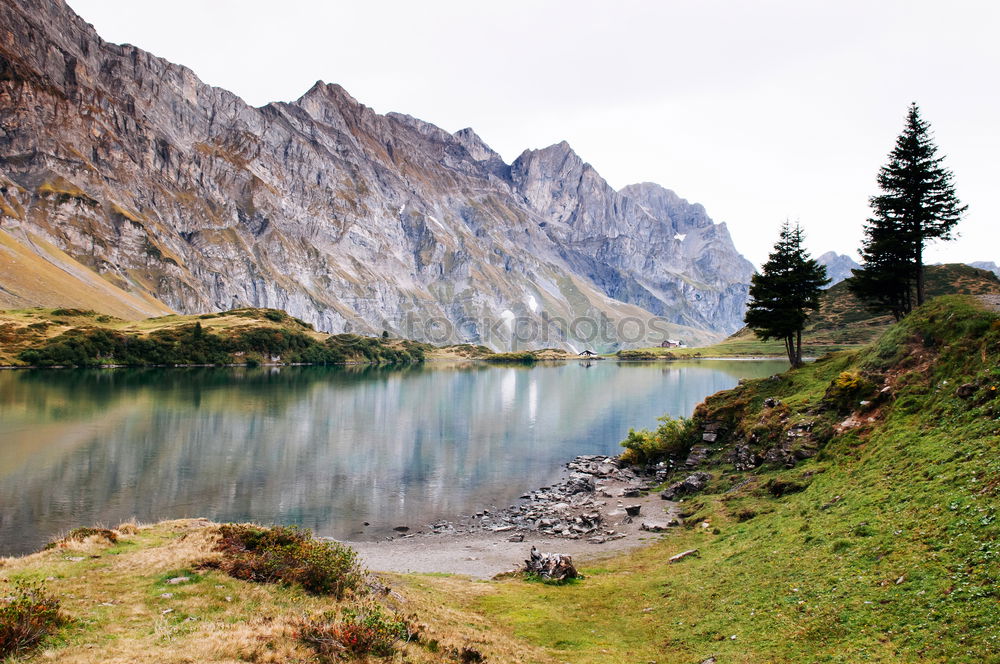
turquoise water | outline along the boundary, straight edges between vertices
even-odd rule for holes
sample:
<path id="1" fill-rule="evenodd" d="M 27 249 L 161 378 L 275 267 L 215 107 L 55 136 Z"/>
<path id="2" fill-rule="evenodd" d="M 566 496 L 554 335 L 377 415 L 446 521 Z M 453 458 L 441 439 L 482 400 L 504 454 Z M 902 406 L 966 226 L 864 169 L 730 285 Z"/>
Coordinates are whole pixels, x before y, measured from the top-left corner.
<path id="1" fill-rule="evenodd" d="M 525 491 L 551 482 L 567 459 L 586 453 L 616 453 L 629 427 L 652 427 L 660 414 L 688 415 L 707 394 L 734 386 L 740 378 L 767 376 L 786 368 L 784 361 L 700 361 L 659 363 L 574 362 L 526 368 L 444 363 L 404 369 L 309 367 L 0 372 L 0 555 L 34 551 L 55 535 L 77 526 L 99 523 L 113 526 L 132 517 L 145 521 L 188 516 L 304 525 L 323 535 L 351 539 L 385 536 L 398 524 L 417 529 L 436 520 L 510 503 Z"/>

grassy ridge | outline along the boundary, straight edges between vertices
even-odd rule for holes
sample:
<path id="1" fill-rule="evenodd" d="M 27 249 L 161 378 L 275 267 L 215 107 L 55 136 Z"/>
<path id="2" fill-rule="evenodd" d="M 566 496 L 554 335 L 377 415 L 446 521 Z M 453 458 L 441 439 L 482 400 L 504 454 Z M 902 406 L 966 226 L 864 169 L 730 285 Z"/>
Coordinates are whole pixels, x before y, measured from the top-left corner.
<path id="1" fill-rule="evenodd" d="M 857 349 L 876 340 L 893 322 L 891 316 L 874 314 L 849 292 L 849 280 L 840 282 L 822 293 L 820 310 L 811 316 L 803 335 L 804 354 L 813 357 L 848 349 Z M 781 340 L 761 341 L 751 330 L 743 329 L 721 342 L 712 346 L 692 348 L 652 348 L 618 352 L 621 359 L 665 359 L 695 357 L 743 357 L 784 356 L 785 350 Z M 946 295 L 963 294 L 972 295 L 1000 293 L 1000 278 L 991 272 L 960 264 L 927 266 L 925 273 L 928 298 Z"/>
<path id="2" fill-rule="evenodd" d="M 172 315 L 132 322 L 86 310 L 73 309 L 33 310 L 8 311 L 0 315 L 0 364 L 11 366 L 86 366 L 120 365 L 124 366 L 288 363 L 339 364 L 359 362 L 395 364 L 421 362 L 431 346 L 417 342 L 367 337 L 350 334 L 327 335 L 316 332 L 312 326 L 281 311 L 269 309 L 239 309 L 220 313 L 186 316 Z"/>
<path id="3" fill-rule="evenodd" d="M 429 359 L 456 360 L 477 360 L 505 364 L 531 364 L 537 361 L 575 359 L 575 354 L 554 348 L 498 354 L 486 346 L 467 344 L 438 347 L 415 341 L 348 334 L 326 334 L 315 331 L 312 326 L 279 310 L 248 308 L 201 315 L 170 315 L 136 321 L 128 321 L 88 309 L 36 309 L 0 311 L 0 366 L 154 366 L 295 363 L 318 364 L 413 364 Z"/>

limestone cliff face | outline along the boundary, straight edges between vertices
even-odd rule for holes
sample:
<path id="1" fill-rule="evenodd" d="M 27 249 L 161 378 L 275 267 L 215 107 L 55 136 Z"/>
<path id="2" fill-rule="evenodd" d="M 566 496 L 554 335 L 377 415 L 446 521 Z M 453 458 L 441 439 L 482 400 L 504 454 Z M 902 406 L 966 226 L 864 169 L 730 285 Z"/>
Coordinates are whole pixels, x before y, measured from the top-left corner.
<path id="1" fill-rule="evenodd" d="M 513 331 L 535 340 L 527 346 L 600 347 L 649 344 L 669 334 L 695 342 L 738 328 L 751 267 L 735 250 L 724 225 L 711 223 L 704 210 L 655 185 L 635 185 L 616 192 L 565 144 L 526 153 L 510 166 L 469 128 L 453 134 L 404 114 L 380 115 L 352 98 L 341 86 L 318 83 L 298 100 L 255 108 L 225 90 L 205 85 L 189 70 L 131 46 L 106 43 L 60 0 L 0 0 L 0 230 L 25 250 L 41 239 L 121 289 L 186 313 L 246 305 L 282 308 L 326 331 L 392 332 L 420 339 L 481 342 L 509 348 Z M 550 320 L 603 316 L 616 321 L 630 316 L 647 324 L 641 338 L 626 337 L 611 324 L 594 340 L 585 325 L 571 330 Z M 8 291 L 7 296 L 30 303 L 37 293 Z M 647 325 L 655 315 L 673 322 L 662 329 Z"/>
<path id="2" fill-rule="evenodd" d="M 740 326 L 753 266 L 736 252 L 725 224 L 714 224 L 701 205 L 693 205 L 654 183 L 633 184 L 616 193 L 590 165 L 583 162 L 565 142 L 542 150 L 526 151 L 512 164 L 512 180 L 533 210 L 542 216 L 545 232 L 559 248 L 560 254 L 576 271 L 587 275 L 606 295 L 638 305 L 680 324 L 709 329 L 735 329 Z"/>

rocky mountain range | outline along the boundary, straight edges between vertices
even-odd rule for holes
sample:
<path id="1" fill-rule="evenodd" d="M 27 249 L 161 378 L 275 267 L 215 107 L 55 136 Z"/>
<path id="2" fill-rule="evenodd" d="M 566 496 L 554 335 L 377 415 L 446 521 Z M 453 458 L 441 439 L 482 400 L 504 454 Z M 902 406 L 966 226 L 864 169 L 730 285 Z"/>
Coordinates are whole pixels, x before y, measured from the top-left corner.
<path id="1" fill-rule="evenodd" d="M 824 288 L 829 288 L 838 283 L 852 277 L 852 270 L 861 268 L 860 264 L 847 255 L 843 254 L 839 254 L 833 251 L 829 251 L 816 258 L 817 262 L 826 267 L 828 277 L 832 281 Z"/>
<path id="2" fill-rule="evenodd" d="M 125 317 L 210 311 L 245 306 L 280 308 L 326 331 L 389 332 L 421 340 L 483 343 L 498 348 L 547 346 L 609 348 L 653 344 L 670 335 L 695 344 L 740 328 L 752 266 L 735 250 L 725 224 L 712 222 L 704 209 L 653 183 L 635 184 L 616 191 L 565 143 L 525 152 L 509 165 L 470 128 L 452 133 L 404 114 L 376 114 L 337 85 L 318 82 L 298 100 L 251 107 L 229 91 L 203 84 L 192 71 L 132 46 L 107 43 L 61 0 L 0 0 L 0 307 L 85 305 Z"/>

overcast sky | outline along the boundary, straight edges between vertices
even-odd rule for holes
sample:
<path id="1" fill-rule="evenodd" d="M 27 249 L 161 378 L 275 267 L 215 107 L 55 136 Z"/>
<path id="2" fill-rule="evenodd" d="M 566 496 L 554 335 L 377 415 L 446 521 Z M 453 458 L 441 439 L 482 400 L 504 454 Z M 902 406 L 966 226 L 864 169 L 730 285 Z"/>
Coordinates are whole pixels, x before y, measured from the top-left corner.
<path id="1" fill-rule="evenodd" d="M 704 206 L 715 220 L 727 222 L 739 250 L 758 264 L 765 259 L 783 218 L 800 219 L 807 231 L 809 248 L 816 254 L 829 250 L 855 255 L 878 171 L 902 127 L 908 102 L 917 101 L 935 133 L 937 142 L 955 176 L 959 196 L 970 208 L 958 241 L 931 246 L 929 261 L 1000 260 L 1000 205 L 997 194 L 1000 151 L 1000 3 L 956 1 L 832 2 L 716 0 L 664 1 L 370 1 L 363 2 L 224 0 L 69 0 L 71 6 L 109 41 L 130 43 L 193 69 L 205 82 L 229 89 L 255 105 L 298 98 L 318 79 L 342 84 L 356 99 L 382 113 L 399 110 L 453 131 L 470 126 L 509 162 L 527 148 L 540 148 L 565 139 L 616 188 L 638 181 L 655 181 Z"/>

